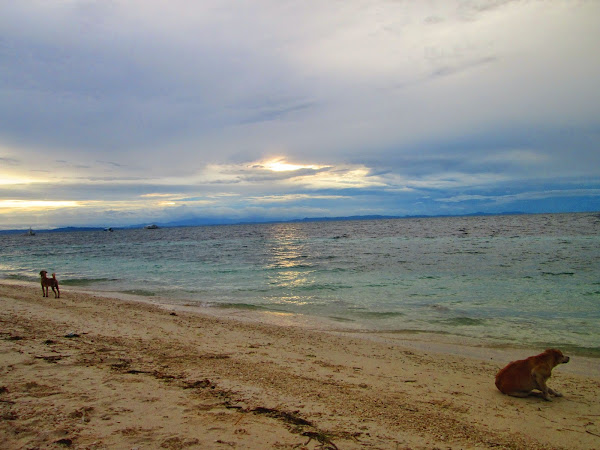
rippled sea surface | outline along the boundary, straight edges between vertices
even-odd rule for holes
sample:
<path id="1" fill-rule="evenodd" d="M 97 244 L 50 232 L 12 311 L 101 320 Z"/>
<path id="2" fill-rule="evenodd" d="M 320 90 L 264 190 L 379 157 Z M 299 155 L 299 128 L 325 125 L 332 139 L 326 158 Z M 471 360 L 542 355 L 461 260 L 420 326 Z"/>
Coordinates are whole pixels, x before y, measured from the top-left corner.
<path id="1" fill-rule="evenodd" d="M 0 278 L 36 281 L 41 268 L 56 273 L 65 291 L 72 285 L 98 291 L 116 291 L 207 306 L 284 312 L 329 318 L 342 327 L 403 332 L 424 331 L 480 338 L 500 344 L 558 345 L 600 357 L 600 216 L 594 213 L 317 222 L 127 230 L 106 232 L 39 233 L 35 236 L 0 235 Z"/>

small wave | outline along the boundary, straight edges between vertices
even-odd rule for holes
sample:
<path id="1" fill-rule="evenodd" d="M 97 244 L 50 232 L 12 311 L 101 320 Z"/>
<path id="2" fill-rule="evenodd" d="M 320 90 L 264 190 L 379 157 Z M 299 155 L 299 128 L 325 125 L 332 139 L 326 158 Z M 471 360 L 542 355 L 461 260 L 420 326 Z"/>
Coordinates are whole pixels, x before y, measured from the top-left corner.
<path id="1" fill-rule="evenodd" d="M 353 314 L 358 316 L 362 318 L 383 319 L 403 316 L 406 314 L 399 312 L 394 312 L 390 311 L 386 312 L 364 311 L 360 312 L 354 312 Z"/>
<path id="2" fill-rule="evenodd" d="M 236 269 L 230 268 L 232 269 L 221 269 L 215 270 L 216 273 L 221 274 L 230 274 L 241 273 L 244 271 L 241 269 Z"/>
<path id="3" fill-rule="evenodd" d="M 406 329 L 384 330 L 375 330 L 367 332 L 375 333 L 398 334 L 423 334 L 446 335 L 450 335 L 450 333 L 446 331 L 440 330 L 434 330 L 417 328 L 413 329 L 407 328 Z"/>
<path id="4" fill-rule="evenodd" d="M 437 297 L 437 294 L 426 293 L 422 292 L 412 292 L 407 294 L 408 298 L 409 297 L 426 298 Z"/>
<path id="5" fill-rule="evenodd" d="M 449 312 L 450 310 L 450 308 L 446 306 L 437 304 L 432 304 L 434 305 L 429 305 L 430 308 L 438 311 Z"/>
<path id="6" fill-rule="evenodd" d="M 232 309 L 253 310 L 271 310 L 260 305 L 239 302 L 223 303 L 211 302 L 207 304 L 210 306 L 223 309 Z"/>
<path id="7" fill-rule="evenodd" d="M 127 290 L 121 291 L 119 292 L 126 294 L 139 296 L 150 297 L 157 295 L 154 292 L 146 290 L 138 289 L 130 289 L 132 290 Z"/>
<path id="8" fill-rule="evenodd" d="M 237 292 L 252 293 L 268 293 L 272 291 L 272 289 L 266 287 L 262 287 L 250 288 L 244 287 L 242 288 L 237 288 L 236 290 Z M 279 284 L 275 282 L 271 282 L 270 285 L 276 285 Z"/>
<path id="9" fill-rule="evenodd" d="M 267 270 L 274 271 L 288 270 L 303 269 L 314 269 L 316 266 L 313 264 L 308 263 L 288 264 L 284 262 L 278 262 L 266 268 Z"/>
<path id="10" fill-rule="evenodd" d="M 547 276 L 572 276 L 576 274 L 573 272 L 556 272 L 558 273 L 550 272 L 542 272 L 542 275 Z"/>
<path id="11" fill-rule="evenodd" d="M 297 290 L 302 291 L 312 291 L 314 290 L 319 291 L 326 290 L 335 291 L 345 289 L 352 289 L 354 286 L 346 285 L 321 284 L 314 284 L 312 285 L 307 285 L 298 287 Z"/>
<path id="12" fill-rule="evenodd" d="M 328 316 L 329 319 L 339 322 L 356 322 L 352 319 L 338 316 Z"/>
<path id="13" fill-rule="evenodd" d="M 442 320 L 432 321 L 435 323 L 439 323 L 448 325 L 453 326 L 480 326 L 485 324 L 485 319 L 476 319 L 468 317 L 457 317 L 455 318 L 451 318 Z"/>
<path id="14" fill-rule="evenodd" d="M 39 277 L 34 277 L 25 275 L 15 274 L 7 274 L 6 279 L 17 281 L 29 281 L 27 282 L 35 281 L 39 281 Z"/>
<path id="15" fill-rule="evenodd" d="M 116 281 L 116 279 L 104 278 L 82 278 L 80 279 L 69 279 L 59 280 L 62 285 L 71 286 L 87 286 L 96 283 L 109 282 Z"/>

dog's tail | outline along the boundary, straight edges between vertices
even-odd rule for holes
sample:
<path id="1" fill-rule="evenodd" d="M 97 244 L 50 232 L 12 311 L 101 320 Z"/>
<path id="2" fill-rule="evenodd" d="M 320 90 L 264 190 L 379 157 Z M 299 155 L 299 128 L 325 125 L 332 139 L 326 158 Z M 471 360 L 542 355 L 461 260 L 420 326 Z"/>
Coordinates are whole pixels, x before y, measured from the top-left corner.
<path id="1" fill-rule="evenodd" d="M 54 273 L 52 273 L 52 276 L 55 281 L 56 279 L 56 274 Z"/>

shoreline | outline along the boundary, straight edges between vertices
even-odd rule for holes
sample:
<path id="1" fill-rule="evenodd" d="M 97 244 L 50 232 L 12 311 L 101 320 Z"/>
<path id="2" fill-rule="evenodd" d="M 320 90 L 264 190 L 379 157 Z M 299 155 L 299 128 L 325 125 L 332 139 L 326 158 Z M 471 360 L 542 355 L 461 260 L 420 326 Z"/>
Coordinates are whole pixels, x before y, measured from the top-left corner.
<path id="1" fill-rule="evenodd" d="M 517 399 L 499 394 L 493 383 L 495 373 L 509 361 L 536 353 L 525 349 L 477 347 L 434 339 L 430 336 L 357 332 L 296 326 L 297 320 L 274 323 L 243 311 L 220 311 L 216 314 L 188 310 L 62 288 L 61 299 L 42 298 L 37 287 L 0 281 L 0 414 L 0 432 L 9 448 L 54 447 L 68 444 L 74 448 L 293 448 L 300 445 L 304 448 L 435 448 L 593 448 L 600 445 L 600 377 L 596 358 L 571 357 L 571 363 L 556 368 L 548 384 L 565 395 L 549 403 L 535 397 Z"/>
<path id="2" fill-rule="evenodd" d="M 118 291 L 94 291 L 87 287 L 73 286 L 60 287 L 79 294 L 98 296 L 129 302 L 150 305 L 170 311 L 183 312 L 225 319 L 231 319 L 242 322 L 255 323 L 333 333 L 363 339 L 369 339 L 412 348 L 418 350 L 462 356 L 483 360 L 496 360 L 500 361 L 520 359 L 545 350 L 548 346 L 524 343 L 520 345 L 510 342 L 503 342 L 496 339 L 424 330 L 383 330 L 367 328 L 359 324 L 341 323 L 329 317 L 322 317 L 290 312 L 259 309 L 236 308 L 231 306 L 221 307 L 217 304 L 208 305 L 184 299 L 180 299 L 157 296 L 147 296 Z M 563 352 L 576 355 L 582 367 L 565 366 L 564 370 L 570 373 L 576 373 L 600 377 L 600 353 L 593 352 L 585 347 L 572 348 L 563 345 Z M 0 284 L 38 289 L 38 283 L 21 280 L 0 279 Z"/>

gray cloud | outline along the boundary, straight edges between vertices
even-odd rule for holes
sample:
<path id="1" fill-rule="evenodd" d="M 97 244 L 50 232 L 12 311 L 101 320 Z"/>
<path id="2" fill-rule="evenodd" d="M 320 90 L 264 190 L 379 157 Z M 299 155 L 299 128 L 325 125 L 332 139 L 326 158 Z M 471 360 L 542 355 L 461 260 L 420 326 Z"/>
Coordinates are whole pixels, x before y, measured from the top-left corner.
<path id="1" fill-rule="evenodd" d="M 0 172 L 2 198 L 102 199 L 109 190 L 116 199 L 136 194 L 179 192 L 198 198 L 197 191 L 269 196 L 285 186 L 286 192 L 315 192 L 337 176 L 340 186 L 377 184 L 377 191 L 358 207 L 390 213 L 437 207 L 448 202 L 423 199 L 428 194 L 442 200 L 486 197 L 478 190 L 530 179 L 545 180 L 554 188 L 573 179 L 599 180 L 600 92 L 597 88 L 600 66 L 595 56 L 600 26 L 600 4 L 593 2 L 477 1 L 301 3 L 265 1 L 251 3 L 162 1 L 102 2 L 75 1 L 56 5 L 30 1 L 8 2 L 0 18 Z M 271 157 L 323 168 L 283 172 L 247 168 Z M 388 198 L 388 192 L 402 192 L 395 203 Z M 50 169 L 39 160 L 60 162 Z M 233 209 L 223 199 L 222 210 Z"/>
<path id="2" fill-rule="evenodd" d="M 16 166 L 21 164 L 21 163 L 18 159 L 14 158 L 8 158 L 0 157 L 0 164 L 5 165 Z"/>

